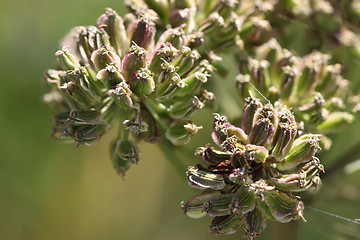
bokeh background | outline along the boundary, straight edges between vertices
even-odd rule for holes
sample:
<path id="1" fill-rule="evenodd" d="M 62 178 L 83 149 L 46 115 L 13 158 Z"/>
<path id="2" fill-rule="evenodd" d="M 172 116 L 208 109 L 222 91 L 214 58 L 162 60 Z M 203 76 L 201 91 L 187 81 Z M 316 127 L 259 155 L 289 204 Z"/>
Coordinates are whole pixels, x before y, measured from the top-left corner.
<path id="1" fill-rule="evenodd" d="M 112 136 L 111 132 L 104 137 L 100 143 L 92 147 L 76 148 L 72 145 L 49 141 L 53 119 L 50 109 L 42 101 L 42 95 L 47 91 L 41 80 L 45 69 L 54 67 L 56 63 L 54 54 L 58 48 L 59 40 L 73 27 L 79 25 L 93 25 L 107 6 L 115 9 L 120 15 L 125 13 L 123 2 L 118 0 L 89 1 L 83 0 L 0 0 L 0 68 L 1 72 L 0 101 L 0 239 L 9 240 L 108 239 L 172 239 L 244 239 L 242 231 L 230 236 L 214 236 L 207 233 L 211 218 L 191 219 L 182 213 L 179 203 L 190 198 L 196 191 L 186 185 L 184 176 L 180 177 L 155 145 L 143 144 L 140 147 L 142 151 L 140 163 L 129 171 L 124 180 L 117 176 L 110 163 L 108 148 Z M 348 174 L 340 174 L 325 181 L 311 206 L 353 219 L 360 218 L 360 172 L 355 164 L 348 168 Z M 360 226 L 310 209 L 305 209 L 305 216 L 309 222 L 297 225 L 299 239 L 360 239 Z M 329 163 L 360 140 L 358 121 L 335 140 L 333 151 L 321 155 L 321 160 Z M 209 142 L 208 133 L 211 126 L 211 111 L 206 111 L 196 117 L 195 122 L 206 129 L 193 139 L 190 151 Z M 259 239 L 288 239 L 285 231 L 290 231 L 294 226 L 269 223 L 267 229 Z M 229 108 L 234 107 L 233 114 L 239 114 L 240 107 L 236 107 L 237 99 L 223 98 L 222 104 Z M 182 156 L 188 166 L 195 164 L 201 159 Z M 232 84 L 229 80 L 233 77 L 230 73 L 223 84 Z M 181 156 L 182 151 L 175 153 Z"/>

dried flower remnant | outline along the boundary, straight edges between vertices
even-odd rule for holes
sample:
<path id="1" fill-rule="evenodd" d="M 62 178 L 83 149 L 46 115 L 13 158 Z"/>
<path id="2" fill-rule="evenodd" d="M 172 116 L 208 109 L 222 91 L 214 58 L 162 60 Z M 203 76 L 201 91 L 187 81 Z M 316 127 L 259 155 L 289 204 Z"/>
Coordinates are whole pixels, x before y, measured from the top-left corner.
<path id="1" fill-rule="evenodd" d="M 202 217 L 207 214 L 213 218 L 210 228 L 210 232 L 216 234 L 230 234 L 236 232 L 242 225 L 249 240 L 253 239 L 265 229 L 267 220 L 271 220 L 286 223 L 293 220 L 304 219 L 303 214 L 304 204 L 295 193 L 312 189 L 316 190 L 321 183 L 319 175 L 324 169 L 319 160 L 315 155 L 316 151 L 320 149 L 318 135 L 308 134 L 297 137 L 297 124 L 293 115 L 290 111 L 284 108 L 278 109 L 269 104 L 264 105 L 257 99 L 247 98 L 240 127 L 235 126 L 228 122 L 226 117 L 216 114 L 212 136 L 213 140 L 220 149 L 218 150 L 208 145 L 199 148 L 196 152 L 206 162 L 207 166 L 198 165 L 189 167 L 187 173 L 187 180 L 190 186 L 198 189 L 202 189 L 201 193 L 195 196 L 188 201 L 180 203 L 185 213 L 192 218 Z"/>
<path id="2" fill-rule="evenodd" d="M 114 166 L 120 175 L 124 175 L 125 171 L 134 163 L 138 162 L 140 152 L 136 145 L 136 141 L 143 139 L 152 142 L 170 141 L 175 145 L 186 144 L 195 133 L 202 128 L 189 121 L 191 116 L 204 107 L 206 103 L 214 100 L 213 94 L 204 90 L 202 86 L 208 79 L 213 69 L 208 60 L 204 59 L 197 51 L 189 47 L 189 36 L 180 28 L 170 28 L 162 33 L 157 31 L 156 25 L 151 16 L 143 14 L 136 18 L 121 18 L 113 9 L 107 9 L 105 13 L 98 18 L 97 26 L 79 27 L 74 28 L 64 39 L 61 43 L 61 49 L 55 53 L 58 60 L 58 68 L 55 70 L 49 69 L 44 76 L 45 81 L 50 87 L 52 91 L 43 98 L 53 108 L 56 115 L 52 135 L 54 139 L 73 140 L 77 146 L 84 145 L 92 145 L 98 142 L 101 138 L 116 121 L 120 124 L 118 137 L 111 146 L 111 155 Z"/>

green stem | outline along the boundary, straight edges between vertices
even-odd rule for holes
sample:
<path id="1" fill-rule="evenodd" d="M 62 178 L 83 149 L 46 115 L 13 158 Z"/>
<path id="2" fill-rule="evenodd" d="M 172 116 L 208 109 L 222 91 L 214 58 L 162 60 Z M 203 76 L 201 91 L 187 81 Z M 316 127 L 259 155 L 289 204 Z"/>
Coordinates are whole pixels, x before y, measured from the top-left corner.
<path id="1" fill-rule="evenodd" d="M 167 112 L 167 110 L 165 106 L 163 104 L 159 103 L 155 103 L 150 99 L 148 97 L 144 97 L 143 100 L 143 102 L 146 107 L 149 111 L 153 117 L 160 125 L 163 129 L 167 129 L 168 128 L 168 124 L 166 123 L 164 119 L 161 118 L 159 114 L 162 114 Z"/>
<path id="2" fill-rule="evenodd" d="M 165 141 L 158 145 L 160 149 L 163 153 L 167 159 L 171 164 L 174 168 L 177 173 L 180 177 L 180 178 L 185 180 L 186 167 L 181 160 L 176 154 L 174 147 L 168 140 L 163 140 Z"/>
<path id="3" fill-rule="evenodd" d="M 342 172 L 345 166 L 345 165 L 354 161 L 357 160 L 360 154 L 360 142 L 358 142 L 350 148 L 343 154 L 342 154 L 334 160 L 335 163 L 325 169 L 326 172 L 327 173 L 322 176 L 322 180 L 331 178 L 332 176 L 337 175 L 341 170 Z"/>

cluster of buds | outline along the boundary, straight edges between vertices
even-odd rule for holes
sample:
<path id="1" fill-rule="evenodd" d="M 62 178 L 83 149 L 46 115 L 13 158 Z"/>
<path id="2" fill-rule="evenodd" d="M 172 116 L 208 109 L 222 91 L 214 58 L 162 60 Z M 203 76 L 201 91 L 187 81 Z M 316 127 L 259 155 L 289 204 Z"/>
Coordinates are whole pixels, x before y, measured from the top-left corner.
<path id="1" fill-rule="evenodd" d="M 134 141 L 129 139 L 130 132 L 136 139 L 144 139 L 151 142 L 170 141 L 175 145 L 185 144 L 200 128 L 189 120 L 192 115 L 204 107 L 206 103 L 214 100 L 214 95 L 202 88 L 213 70 L 208 60 L 202 58 L 198 52 L 189 47 L 189 38 L 181 28 L 170 28 L 161 34 L 157 34 L 155 23 L 148 16 L 144 15 L 134 18 L 121 18 L 113 9 L 107 9 L 106 13 L 98 17 L 97 26 L 79 27 L 74 28 L 61 43 L 61 49 L 55 53 L 58 60 L 58 70 L 47 70 L 44 79 L 52 89 L 44 98 L 54 109 L 56 114 L 53 135 L 54 139 L 75 140 L 77 146 L 84 144 L 91 145 L 97 142 L 115 120 L 120 120 L 119 138 L 112 145 L 112 153 L 113 165 L 122 176 L 132 163 L 137 163 L 139 151 Z"/>
<path id="2" fill-rule="evenodd" d="M 294 113 L 297 120 L 303 122 L 303 127 L 305 132 L 314 132 L 327 133 L 336 131 L 345 125 L 353 121 L 353 116 L 349 105 L 346 99 L 350 96 L 349 83 L 341 74 L 342 65 L 338 64 L 329 64 L 329 56 L 325 54 L 315 51 L 302 58 L 296 57 L 289 51 L 280 47 L 278 43 L 274 38 L 256 49 L 255 58 L 249 57 L 242 58 L 239 65 L 240 73 L 237 78 L 237 88 L 242 99 L 251 96 L 265 97 L 275 105 L 285 105 L 291 108 Z"/>
<path id="3" fill-rule="evenodd" d="M 284 223 L 301 218 L 305 220 L 303 216 L 304 204 L 295 193 L 318 187 L 321 182 L 319 175 L 324 169 L 319 160 L 315 155 L 316 151 L 320 148 L 318 135 L 308 134 L 297 136 L 297 123 L 292 113 L 286 109 L 276 109 L 270 103 L 263 105 L 257 98 L 247 98 L 242 117 L 241 127 L 237 127 L 228 122 L 226 117 L 216 114 L 212 139 L 219 146 L 220 151 L 208 145 L 197 150 L 196 154 L 200 155 L 208 166 L 204 167 L 200 165 L 189 167 L 187 173 L 187 181 L 190 186 L 199 189 L 203 189 L 201 193 L 193 197 L 188 201 L 180 204 L 187 215 L 196 219 L 207 214 L 213 218 L 210 228 L 210 232 L 216 234 L 230 234 L 236 232 L 243 223 L 248 239 L 253 239 L 263 231 L 268 219 Z"/>
<path id="4" fill-rule="evenodd" d="M 192 36 L 190 40 L 192 46 L 201 47 L 202 50 L 207 51 L 221 52 L 239 47 L 243 48 L 245 43 L 250 46 L 266 41 L 263 39 L 268 39 L 271 27 L 267 20 L 265 20 L 265 13 L 273 9 L 273 4 L 265 4 L 261 1 L 250 1 L 245 4 L 238 0 L 220 0 L 200 1 L 196 0 L 190 1 L 182 0 L 178 1 L 162 0 L 164 1 L 148 0 L 131 0 L 126 3 L 128 7 L 136 16 L 145 12 L 157 18 L 157 26 L 165 29 L 166 26 L 177 27 L 181 27 Z"/>

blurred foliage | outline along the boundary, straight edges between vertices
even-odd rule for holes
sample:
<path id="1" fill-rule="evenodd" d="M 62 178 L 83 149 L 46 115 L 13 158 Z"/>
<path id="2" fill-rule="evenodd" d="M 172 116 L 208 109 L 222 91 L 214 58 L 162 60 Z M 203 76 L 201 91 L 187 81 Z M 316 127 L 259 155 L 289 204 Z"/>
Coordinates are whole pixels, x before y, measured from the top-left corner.
<path id="1" fill-rule="evenodd" d="M 182 213 L 179 203 L 193 195 L 194 191 L 185 184 L 184 178 L 180 178 L 155 145 L 145 144 L 141 145 L 142 155 L 140 163 L 129 171 L 124 181 L 118 177 L 111 165 L 109 158 L 108 147 L 112 134 L 108 134 L 97 146 L 76 148 L 71 145 L 55 143 L 49 140 L 53 118 L 48 107 L 40 101 L 46 90 L 40 80 L 44 70 L 53 66 L 56 60 L 53 55 L 58 48 L 58 42 L 73 26 L 94 24 L 98 16 L 104 12 L 105 7 L 111 7 L 123 15 L 125 9 L 121 1 L 107 0 L 103 1 L 35 0 L 0 0 L 0 27 L 1 31 L 0 44 L 0 67 L 2 75 L 0 93 L 0 123 L 1 127 L 0 150 L 0 239 L 38 239 L 173 239 L 238 239 L 242 237 L 241 232 L 230 236 L 214 236 L 207 233 L 209 218 L 192 220 Z M 323 187 L 317 195 L 314 207 L 352 218 L 360 218 L 360 176 L 358 171 L 346 176 L 340 175 L 324 181 Z M 300 239 L 358 239 L 360 231 L 358 226 L 305 208 L 305 216 L 309 221 L 299 226 Z M 334 141 L 332 150 L 322 154 L 321 158 L 325 166 L 359 141 L 360 126 L 358 120 Z M 197 116 L 195 120 L 205 128 L 192 140 L 193 146 L 200 146 L 210 141 L 207 133 L 212 125 L 206 119 L 212 118 L 210 110 Z M 231 108 L 242 102 L 239 98 L 231 99 L 225 88 L 217 90 L 227 96 L 221 103 L 222 108 L 229 108 L 235 117 L 240 114 L 241 107 Z M 282 226 L 276 225 L 268 227 L 260 239 L 287 239 L 285 230 L 278 231 Z M 185 159 L 186 165 L 192 165 L 201 159 L 194 158 L 192 153 L 194 149 L 190 145 L 176 152 Z M 229 74 L 223 82 L 231 87 L 233 74 Z M 359 81 L 359 68 L 356 74 L 351 74 L 355 86 Z"/>

